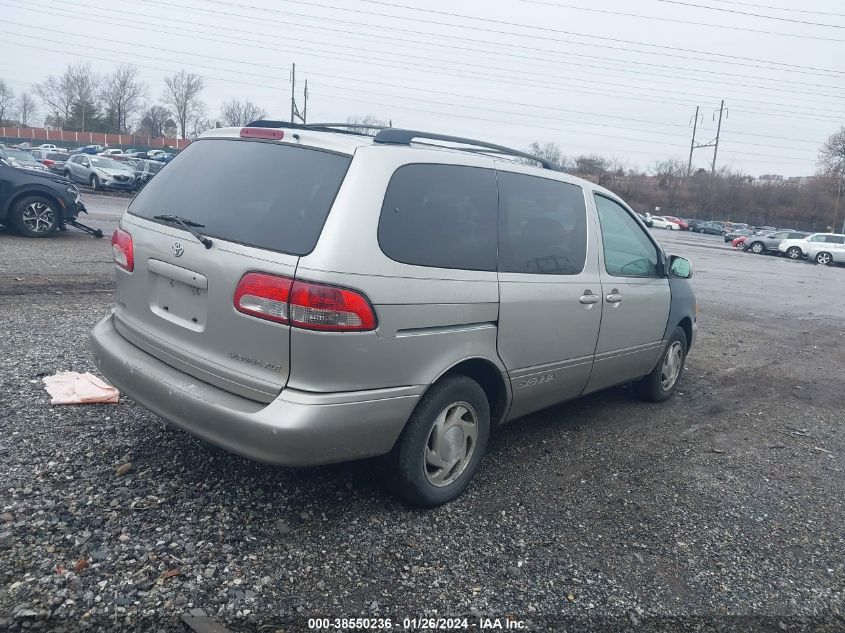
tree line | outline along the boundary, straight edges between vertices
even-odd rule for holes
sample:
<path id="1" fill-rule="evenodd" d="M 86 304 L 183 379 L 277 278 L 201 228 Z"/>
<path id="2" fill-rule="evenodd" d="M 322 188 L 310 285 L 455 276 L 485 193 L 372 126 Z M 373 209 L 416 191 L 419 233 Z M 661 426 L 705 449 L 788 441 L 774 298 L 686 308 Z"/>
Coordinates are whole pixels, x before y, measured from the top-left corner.
<path id="1" fill-rule="evenodd" d="M 69 64 L 61 74 L 50 76 L 17 95 L 0 77 L 0 125 L 30 127 L 41 121 L 44 126 L 71 131 L 134 134 L 156 138 L 179 136 L 184 139 L 195 136 L 212 127 L 220 125 L 236 126 L 267 117 L 265 111 L 251 102 L 234 99 L 222 105 L 218 117 L 207 117 L 207 104 L 201 99 L 205 86 L 203 77 L 183 70 L 164 78 L 165 87 L 157 101 L 151 101 L 149 87 L 140 79 L 138 67 L 125 63 L 104 74 L 96 73 L 88 63 Z"/>

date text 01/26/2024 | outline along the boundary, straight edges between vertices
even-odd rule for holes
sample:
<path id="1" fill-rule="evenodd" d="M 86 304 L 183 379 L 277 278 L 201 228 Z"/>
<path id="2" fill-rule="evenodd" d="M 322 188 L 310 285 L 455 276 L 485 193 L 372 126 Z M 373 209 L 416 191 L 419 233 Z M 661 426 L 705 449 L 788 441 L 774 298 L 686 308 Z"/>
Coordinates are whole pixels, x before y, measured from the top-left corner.
<path id="1" fill-rule="evenodd" d="M 410 617 L 395 621 L 391 618 L 309 618 L 308 623 L 309 630 L 320 631 L 326 631 L 339 630 L 343 631 L 360 630 L 390 630 L 395 629 L 409 631 L 415 630 L 432 631 L 455 630 L 525 630 L 526 626 L 525 621 L 509 618 L 493 618 L 483 617 L 475 619 L 463 618 Z"/>

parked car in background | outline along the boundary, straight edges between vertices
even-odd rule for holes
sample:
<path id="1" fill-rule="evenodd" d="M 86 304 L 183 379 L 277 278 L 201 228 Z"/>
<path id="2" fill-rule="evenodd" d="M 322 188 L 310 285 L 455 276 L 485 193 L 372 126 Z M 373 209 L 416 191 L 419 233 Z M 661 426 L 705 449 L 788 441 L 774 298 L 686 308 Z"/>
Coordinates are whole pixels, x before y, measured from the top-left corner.
<path id="1" fill-rule="evenodd" d="M 47 168 L 29 151 L 16 148 L 4 147 L 0 147 L 0 158 L 4 159 L 12 166 L 37 171 L 47 171 Z"/>
<path id="2" fill-rule="evenodd" d="M 8 159 L 0 157 L 0 222 L 15 229 L 26 237 L 48 237 L 67 222 L 74 221 L 79 213 L 84 211 L 84 206 L 80 203 L 79 189 L 65 178 L 48 172 L 23 169 L 13 166 Z"/>
<path id="3" fill-rule="evenodd" d="M 70 179 L 87 184 L 95 190 L 110 189 L 133 190 L 135 185 L 135 173 L 126 165 L 104 156 L 81 154 L 75 154 L 65 163 L 65 173 Z"/>
<path id="4" fill-rule="evenodd" d="M 758 234 L 746 241 L 747 250 L 756 254 L 775 253 L 779 252 L 779 245 L 785 240 L 803 240 L 810 235 L 805 232 L 801 232 L 785 230 L 775 231 L 776 232 Z"/>
<path id="5" fill-rule="evenodd" d="M 724 227 L 721 223 L 715 222 L 701 222 L 696 224 L 695 231 L 701 234 L 719 235 L 723 235 L 725 231 Z"/>
<path id="6" fill-rule="evenodd" d="M 731 246 L 735 248 L 740 251 L 746 251 L 746 243 L 749 236 L 738 236 L 731 241 Z"/>
<path id="7" fill-rule="evenodd" d="M 166 153 L 162 150 L 155 149 L 147 151 L 147 157 L 151 159 L 156 159 L 159 157 L 164 155 Z"/>
<path id="8" fill-rule="evenodd" d="M 118 148 L 109 148 L 104 150 L 100 152 L 99 151 L 99 155 L 112 157 L 123 156 L 124 154 L 123 150 Z"/>
<path id="9" fill-rule="evenodd" d="M 153 176 L 161 170 L 164 166 L 161 162 L 153 160 L 140 160 L 133 166 L 135 174 L 135 188 L 138 189 L 142 188 Z"/>
<path id="10" fill-rule="evenodd" d="M 635 214 L 641 219 L 646 226 L 650 228 L 654 225 L 652 220 L 651 219 L 650 215 L 646 215 L 639 213 Z"/>
<path id="11" fill-rule="evenodd" d="M 76 149 L 71 153 L 75 154 L 80 153 L 85 154 L 96 155 L 104 149 L 101 145 L 90 145 L 86 146 L 83 146 Z"/>
<path id="12" fill-rule="evenodd" d="M 679 226 L 681 230 L 688 230 L 690 224 L 686 220 L 672 216 L 662 216 L 667 220 L 676 224 Z"/>
<path id="13" fill-rule="evenodd" d="M 125 153 L 126 157 L 144 159 L 148 158 L 148 154 L 147 150 L 140 150 L 135 149 L 131 150 L 127 150 Z"/>
<path id="14" fill-rule="evenodd" d="M 58 151 L 61 149 L 56 146 L 56 145 L 48 143 L 45 143 L 40 145 L 35 149 L 44 150 Z"/>
<path id="15" fill-rule="evenodd" d="M 749 229 L 736 229 L 725 233 L 724 236 L 724 240 L 726 243 L 734 240 L 735 238 L 745 236 L 749 236 L 754 234 L 754 231 Z"/>
<path id="16" fill-rule="evenodd" d="M 829 233 L 814 233 L 802 239 L 795 238 L 785 239 L 778 244 L 778 250 L 790 259 L 797 260 L 801 259 L 807 256 L 812 246 L 816 244 L 841 244 L 843 239 L 845 239 L 845 235 Z"/>
<path id="17" fill-rule="evenodd" d="M 69 154 L 52 150 L 42 149 L 35 149 L 30 152 L 39 162 L 46 167 L 48 171 L 64 176 L 65 164 L 70 156 Z"/>
<path id="18" fill-rule="evenodd" d="M 827 235 L 825 242 L 810 242 L 805 253 L 808 259 L 822 265 L 827 265 L 837 263 L 845 263 L 845 235 Z"/>
<path id="19" fill-rule="evenodd" d="M 660 228 L 670 230 L 680 230 L 681 227 L 677 224 L 669 220 L 662 216 L 655 216 L 653 215 L 649 217 L 652 221 L 652 226 L 655 228 Z"/>
<path id="20" fill-rule="evenodd" d="M 688 260 L 667 254 L 621 199 L 608 190 L 554 169 L 531 168 L 503 158 L 473 151 L 487 143 L 449 137 L 448 165 L 436 143 L 444 137 L 390 127 L 375 136 L 338 134 L 302 125 L 283 137 L 275 126 L 211 129 L 194 142 L 136 196 L 112 237 L 118 303 L 93 329 L 90 340 L 96 365 L 112 384 L 171 423 L 235 453 L 278 465 L 303 466 L 381 456 L 390 486 L 407 502 L 430 508 L 459 497 L 480 467 L 492 426 L 582 395 L 632 381 L 635 392 L 650 402 L 666 401 L 675 391 L 698 326 Z"/>

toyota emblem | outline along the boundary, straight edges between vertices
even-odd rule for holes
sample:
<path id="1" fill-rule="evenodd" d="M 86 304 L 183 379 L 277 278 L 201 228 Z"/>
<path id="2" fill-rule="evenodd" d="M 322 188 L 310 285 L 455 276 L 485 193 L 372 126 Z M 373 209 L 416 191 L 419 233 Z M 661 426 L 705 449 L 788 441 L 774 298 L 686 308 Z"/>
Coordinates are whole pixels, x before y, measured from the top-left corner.
<path id="1" fill-rule="evenodd" d="M 179 257 L 183 255 L 184 251 L 183 245 L 179 242 L 174 242 L 176 243 L 172 244 L 170 249 L 174 256 Z"/>

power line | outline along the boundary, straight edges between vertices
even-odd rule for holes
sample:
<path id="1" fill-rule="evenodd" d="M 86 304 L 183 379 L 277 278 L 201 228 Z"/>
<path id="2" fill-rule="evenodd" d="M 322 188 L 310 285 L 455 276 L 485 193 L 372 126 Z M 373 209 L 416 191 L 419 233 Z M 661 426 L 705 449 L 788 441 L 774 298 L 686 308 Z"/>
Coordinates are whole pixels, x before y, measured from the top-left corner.
<path id="1" fill-rule="evenodd" d="M 615 49 L 653 55 L 665 55 L 665 53 L 646 51 L 637 51 L 616 46 L 619 42 L 637 46 L 723 58 L 734 63 L 738 61 L 749 61 L 757 63 L 771 64 L 779 68 L 793 68 L 803 70 L 813 70 L 837 74 L 845 74 L 845 71 L 818 67 L 789 64 L 768 60 L 669 46 L 582 33 L 493 20 L 489 19 L 400 5 L 391 5 L 411 10 L 431 12 L 454 17 L 494 22 L 527 28 L 544 30 L 566 35 L 601 40 L 610 44 L 591 44 L 587 42 L 574 42 L 578 45 L 595 46 L 605 49 Z M 450 27 L 461 28 L 512 36 L 525 37 L 526 34 L 464 25 L 457 27 L 454 23 L 414 18 L 323 4 L 301 0 L 286 0 L 291 2 L 342 11 L 365 14 Z M 285 11 L 235 3 L 224 0 L 201 0 L 210 3 L 257 11 L 283 14 L 290 13 Z M 559 37 L 546 37 L 532 34 L 531 38 L 557 42 L 561 41 Z M 391 26 L 391 30 L 402 30 Z M 717 60 L 699 60 L 697 61 L 717 61 Z M 318 19 L 334 19 L 322 17 Z M 419 30 L 409 32 L 419 33 Z M 360 0 L 364 2 L 372 0 Z"/>
<path id="2" fill-rule="evenodd" d="M 710 0 L 718 3 L 769 9 L 786 12 L 787 12 L 822 15 L 841 17 L 845 17 L 845 14 L 841 13 L 830 12 L 815 10 L 789 8 L 769 5 L 745 2 L 741 2 L 736 0 Z"/>
<path id="3" fill-rule="evenodd" d="M 464 115 L 458 114 L 453 111 L 445 112 L 412 107 L 405 105 L 384 102 L 380 100 L 379 104 L 401 109 L 448 117 L 462 118 L 474 121 L 479 120 L 513 126 L 513 119 L 508 120 L 494 119 L 471 114 Z M 521 124 L 535 129 L 549 131 L 571 133 L 582 133 L 589 136 L 606 136 L 622 140 L 631 140 L 641 143 L 645 142 L 652 144 L 677 147 L 677 144 L 632 137 L 626 137 L 615 134 L 603 134 L 541 125 L 531 122 Z M 327 95 L 322 96 L 343 101 L 358 101 L 372 105 L 372 100 L 357 99 L 345 93 L 337 96 Z M 261 84 L 257 84 L 240 80 L 230 80 L 212 76 L 203 75 L 206 79 L 210 79 L 253 86 L 265 87 Z M 761 154 L 750 152 L 735 151 L 730 152 L 737 155 L 771 158 L 770 154 Z M 82 53 L 80 52 L 79 57 L 94 59 L 100 61 L 113 61 L 113 60 Z M 152 66 L 137 64 L 142 67 L 149 68 L 163 72 L 173 72 L 173 69 L 168 69 Z M 780 157 L 795 161 L 808 163 L 813 161 L 803 158 L 787 156 Z M 65 54 L 71 52 L 43 45 L 42 49 Z M 452 107 L 472 107 L 459 104 L 450 103 L 445 105 Z M 21 38 L 28 42 L 28 38 L 4 31 L 0 31 Z M 525 116 L 523 113 L 505 112 L 505 114 Z M 235 72 L 239 74 L 253 74 L 236 71 L 227 71 L 223 72 Z M 107 52 L 121 53 L 121 51 L 111 51 L 103 49 Z M 590 142 L 589 146 L 596 146 Z M 345 92 L 345 88 L 339 87 Z M 315 94 L 312 90 L 311 95 Z"/>
<path id="4" fill-rule="evenodd" d="M 808 25 L 843 29 L 845 25 L 838 25 L 808 21 L 761 14 L 732 9 L 711 6 L 677 0 L 655 0 L 658 2 L 692 7 L 715 11 L 724 12 L 773 20 Z"/>
<path id="5" fill-rule="evenodd" d="M 690 101 L 673 101 L 665 97 L 665 91 L 658 91 L 659 100 L 645 98 L 650 94 L 647 92 L 644 96 L 640 93 L 634 93 L 640 96 L 635 96 L 627 92 L 610 92 L 606 89 L 602 90 L 595 90 L 591 91 L 585 88 L 579 88 L 579 91 L 588 94 L 608 95 L 618 98 L 641 101 L 665 103 L 675 103 L 678 105 L 688 105 Z M 459 74 L 451 70 L 451 75 L 457 77 L 493 81 L 500 83 L 504 80 L 508 82 L 523 86 L 534 85 L 520 82 L 512 77 L 506 77 L 501 74 L 504 69 L 498 68 L 491 68 L 498 73 L 494 75 L 485 75 L 476 72 L 472 75 Z M 417 70 L 422 70 L 426 72 L 436 72 L 431 69 L 430 59 L 424 64 L 416 64 L 410 63 L 417 68 L 410 68 L 406 66 L 375 61 L 371 56 L 362 59 L 369 63 L 383 66 L 393 68 Z M 806 115 L 806 113 L 798 113 L 785 110 L 779 112 L 775 112 L 750 108 L 744 108 L 743 111 L 764 113 L 768 112 L 776 116 L 792 117 L 798 114 L 801 114 L 804 119 L 810 120 L 827 121 L 827 118 L 818 118 Z M 241 61 L 224 58 L 215 57 L 194 53 L 187 53 L 183 51 L 176 51 L 159 47 L 159 50 L 167 50 L 178 54 L 199 56 L 234 63 L 246 63 Z M 325 57 L 329 59 L 347 61 L 354 56 L 349 54 L 348 51 L 351 47 L 346 46 L 342 57 L 320 54 L 313 54 L 319 57 Z M 566 84 L 552 83 L 547 81 L 543 83 L 544 87 L 571 89 L 572 85 Z M 710 96 L 692 93 L 686 93 L 673 91 L 673 94 L 695 97 L 710 98 Z M 573 79 L 565 77 L 558 77 L 570 81 L 585 83 L 589 85 L 596 83 L 587 80 Z M 271 50 L 288 51 L 290 49 L 263 47 L 254 45 L 244 45 L 246 46 L 260 48 L 267 48 Z M 262 66 L 276 70 L 278 70 L 278 67 L 262 64 L 253 64 L 258 66 Z M 172 61 L 147 55 L 146 58 L 162 61 Z M 832 111 L 828 111 L 817 109 L 822 117 L 825 112 L 833 114 L 838 114 Z M 65 42 L 58 40 L 54 40 L 62 43 L 73 46 L 75 43 Z M 157 32 L 162 32 L 166 34 L 175 34 L 171 32 L 158 30 Z M 100 38 L 104 41 L 116 41 L 106 38 Z M 603 82 L 598 82 L 601 87 L 607 85 Z M 88 22 L 92 19 L 86 17 L 84 21 Z M 94 20 L 108 23 L 110 22 L 106 20 Z M 213 67 L 205 66 L 214 70 L 220 70 Z M 214 41 L 221 41 L 216 39 L 211 39 Z M 626 86 L 620 84 L 620 88 Z M 636 89 L 640 86 L 632 86 Z M 121 51 L 110 51 L 120 53 Z M 539 74 L 544 77 L 548 75 Z M 212 38 L 199 38 L 202 39 L 210 39 Z M 123 12 L 131 14 L 133 12 Z"/>
<path id="6" fill-rule="evenodd" d="M 735 77 L 739 79 L 749 79 L 775 82 L 779 85 L 789 84 L 814 88 L 827 88 L 835 90 L 845 90 L 842 86 L 778 79 L 770 79 L 757 75 L 746 75 L 715 70 L 697 69 L 673 65 L 649 63 L 648 68 L 657 67 L 689 73 L 704 73 L 721 77 Z M 202 9 L 203 12 L 219 14 L 240 19 L 269 21 L 286 25 L 340 32 L 345 35 L 354 34 L 370 38 L 382 39 L 404 43 L 414 43 L 431 46 L 432 42 L 405 38 L 398 38 L 377 34 L 351 32 L 347 29 L 332 29 L 322 24 L 318 27 L 293 23 L 288 20 L 269 20 L 265 18 L 254 18 L 230 12 Z M 636 64 L 636 62 L 621 59 L 520 46 L 519 48 L 526 48 L 547 53 L 554 53 L 565 57 L 572 56 L 624 64 Z M 447 48 L 456 50 L 498 55 L 503 55 L 500 51 L 493 49 L 476 49 L 450 44 L 437 44 L 436 48 Z M 319 19 L 322 23 L 326 20 L 368 27 L 372 25 L 327 18 L 318 17 L 293 12 L 283 11 L 284 14 L 314 19 Z M 171 7 L 188 11 L 194 8 L 157 0 L 138 0 L 139 2 Z M 508 58 L 516 57 L 528 60 L 549 62 L 548 55 L 541 57 L 524 56 L 507 53 Z M 630 72 L 623 69 L 585 64 L 575 64 L 567 59 L 567 64 L 623 72 Z M 686 76 L 668 75 L 645 71 L 645 74 L 686 80 Z M 746 87 L 765 88 L 765 86 L 750 85 L 746 83 L 723 82 L 727 85 Z M 464 41 L 479 42 L 501 47 L 501 43 L 470 39 Z M 145 14 L 123 11 L 123 13 L 146 16 Z M 298 40 L 287 35 L 286 39 Z M 756 68 L 777 69 L 758 66 Z M 637 72 L 644 72 L 640 66 Z M 407 31 L 413 33 L 418 31 Z"/>
<path id="7" fill-rule="evenodd" d="M 648 16 L 623 12 L 566 5 L 555 4 L 538 0 L 521 0 L 529 3 L 596 12 L 606 14 L 657 20 L 662 21 L 718 28 L 771 35 L 828 41 L 842 41 L 838 38 L 817 36 L 759 30 L 747 28 L 680 20 L 655 16 Z M 430 9 L 425 9 L 394 3 L 386 2 L 382 0 L 358 0 L 366 3 L 408 10 L 444 15 L 466 19 L 472 19 L 486 22 L 541 30 L 546 31 L 569 33 L 552 28 L 478 17 Z M 303 0 L 285 0 L 289 2 L 297 2 L 322 6 Z M 340 7 L 329 7 L 336 9 Z"/>

